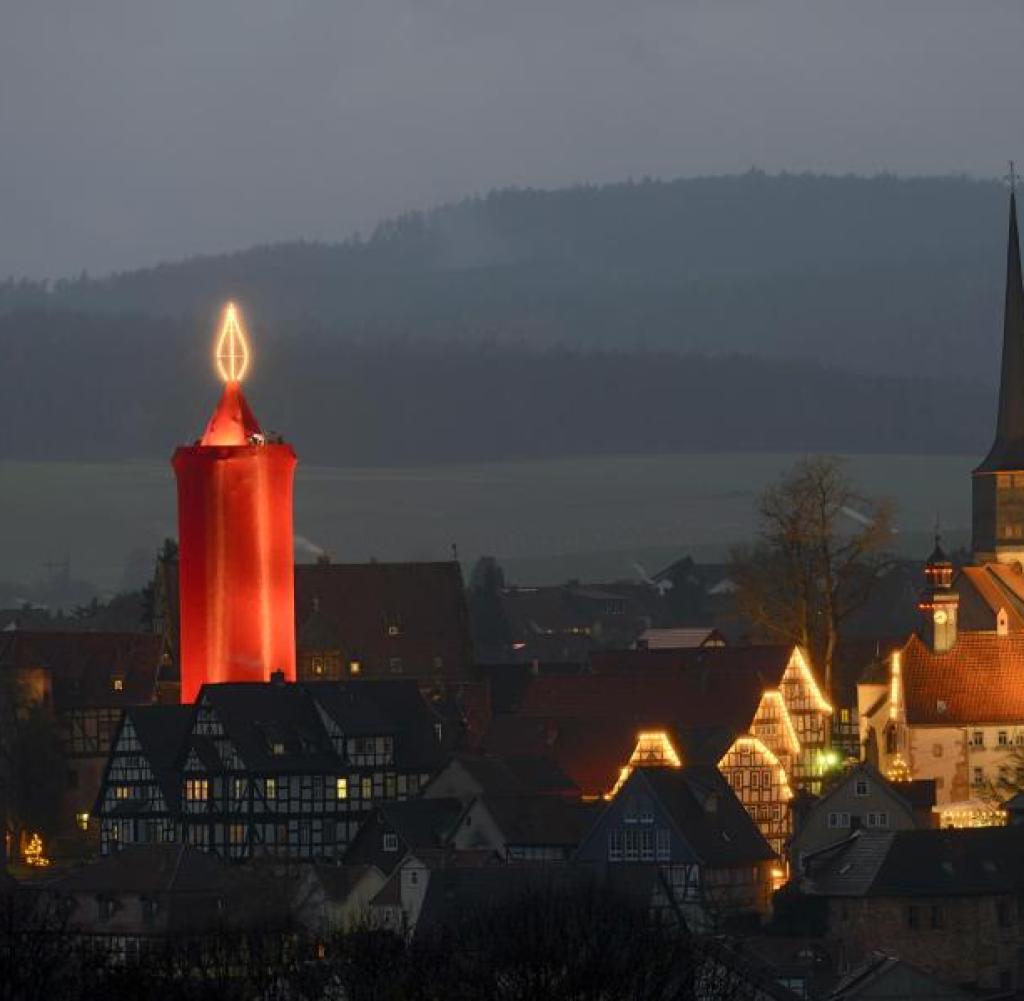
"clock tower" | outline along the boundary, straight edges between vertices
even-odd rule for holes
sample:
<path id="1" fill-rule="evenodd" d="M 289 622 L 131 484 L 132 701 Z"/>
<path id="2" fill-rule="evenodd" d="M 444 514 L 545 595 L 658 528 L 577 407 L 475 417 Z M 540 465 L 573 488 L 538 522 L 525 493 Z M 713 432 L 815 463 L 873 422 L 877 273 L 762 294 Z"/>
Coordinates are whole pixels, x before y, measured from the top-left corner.
<path id="1" fill-rule="evenodd" d="M 934 653 L 945 653 L 956 644 L 959 595 L 953 588 L 954 567 L 942 549 L 939 535 L 936 534 L 934 548 L 925 565 L 926 588 L 920 598 L 918 607 L 922 614 L 922 637 Z"/>
<path id="2" fill-rule="evenodd" d="M 1015 196 L 1011 186 L 1001 374 L 996 433 L 991 449 L 981 464 L 974 470 L 972 480 L 973 544 L 974 563 L 981 565 L 998 562 L 1024 565 L 1024 298 Z"/>

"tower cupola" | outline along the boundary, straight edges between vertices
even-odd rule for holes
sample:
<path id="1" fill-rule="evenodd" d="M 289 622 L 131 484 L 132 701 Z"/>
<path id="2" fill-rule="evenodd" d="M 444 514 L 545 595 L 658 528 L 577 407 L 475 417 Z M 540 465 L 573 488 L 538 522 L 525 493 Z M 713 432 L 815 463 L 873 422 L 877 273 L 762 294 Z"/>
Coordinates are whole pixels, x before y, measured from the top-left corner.
<path id="1" fill-rule="evenodd" d="M 924 570 L 926 586 L 921 595 L 918 607 L 922 614 L 922 630 L 923 638 L 934 652 L 941 653 L 950 650 L 956 643 L 959 595 L 953 588 L 954 566 L 942 549 L 940 536 L 936 532 L 934 549 L 927 559 Z"/>

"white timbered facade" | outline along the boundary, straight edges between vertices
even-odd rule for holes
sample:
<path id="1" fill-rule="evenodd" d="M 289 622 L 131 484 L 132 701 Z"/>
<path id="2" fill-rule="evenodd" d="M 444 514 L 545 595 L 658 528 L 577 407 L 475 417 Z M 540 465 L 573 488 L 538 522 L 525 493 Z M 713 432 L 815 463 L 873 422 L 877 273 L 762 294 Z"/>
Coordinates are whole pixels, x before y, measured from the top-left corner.
<path id="1" fill-rule="evenodd" d="M 369 682 L 298 685 L 275 682 L 264 685 L 206 685 L 194 707 L 158 706 L 129 711 L 116 737 L 96 809 L 101 825 L 101 850 L 106 853 L 132 843 L 181 842 L 233 860 L 265 855 L 311 860 L 341 856 L 373 804 L 414 796 L 438 768 L 444 750 L 438 718 L 420 698 L 414 682 Z"/>

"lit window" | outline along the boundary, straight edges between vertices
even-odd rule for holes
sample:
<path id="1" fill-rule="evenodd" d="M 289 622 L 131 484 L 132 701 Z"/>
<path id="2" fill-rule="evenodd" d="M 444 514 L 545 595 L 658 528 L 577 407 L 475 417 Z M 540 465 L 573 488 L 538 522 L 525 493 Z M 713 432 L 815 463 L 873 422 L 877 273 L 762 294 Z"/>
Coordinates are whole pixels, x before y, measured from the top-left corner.
<path id="1" fill-rule="evenodd" d="M 207 779 L 187 779 L 185 784 L 186 800 L 190 802 L 203 802 L 207 801 L 208 797 L 209 784 Z"/>
<path id="2" fill-rule="evenodd" d="M 229 830 L 229 837 L 230 845 L 234 847 L 245 845 L 247 832 L 245 824 L 231 824 Z"/>
<path id="3" fill-rule="evenodd" d="M 116 692 L 123 692 L 124 688 L 124 675 L 116 675 L 111 678 L 112 690 Z"/>
<path id="4" fill-rule="evenodd" d="M 246 783 L 244 779 L 239 778 L 235 778 L 233 782 L 233 792 L 235 800 L 241 800 L 245 798 L 246 792 Z"/>
<path id="5" fill-rule="evenodd" d="M 847 725 L 850 721 L 850 710 L 846 708 L 842 708 L 839 713 L 840 717 L 840 722 Z"/>
<path id="6" fill-rule="evenodd" d="M 336 797 L 340 800 L 344 800 L 348 798 L 348 782 L 347 778 L 341 777 L 336 778 Z"/>
<path id="7" fill-rule="evenodd" d="M 276 741 L 271 744 L 271 751 L 273 755 L 278 756 L 285 754 L 285 747 L 283 742 L 279 741 Z"/>
<path id="8" fill-rule="evenodd" d="M 398 848 L 398 838 L 396 833 L 392 832 L 385 832 L 383 835 L 383 850 L 386 852 L 397 852 Z"/>
<path id="9" fill-rule="evenodd" d="M 400 634 L 400 630 L 399 626 L 395 624 L 392 624 L 387 627 L 388 636 L 392 637 L 396 637 Z"/>
<path id="10" fill-rule="evenodd" d="M 321 657 L 314 657 L 312 660 L 312 673 L 316 676 L 322 676 L 324 673 L 324 659 Z"/>
<path id="11" fill-rule="evenodd" d="M 275 778 L 267 777 L 265 785 L 265 794 L 267 800 L 276 800 L 277 792 L 277 783 Z"/>
<path id="12" fill-rule="evenodd" d="M 127 785 L 119 785 L 115 787 L 115 798 L 118 800 L 126 800 L 131 798 L 131 787 Z"/>
<path id="13" fill-rule="evenodd" d="M 373 794 L 372 779 L 369 777 L 362 777 L 360 785 L 360 794 L 362 799 L 371 799 Z"/>
<path id="14" fill-rule="evenodd" d="M 89 814 L 86 812 L 76 813 L 76 823 L 79 828 L 84 831 L 88 830 Z"/>
<path id="15" fill-rule="evenodd" d="M 354 675 L 358 675 L 361 671 L 361 664 L 359 660 L 354 659 L 349 662 L 349 668 L 350 674 Z"/>

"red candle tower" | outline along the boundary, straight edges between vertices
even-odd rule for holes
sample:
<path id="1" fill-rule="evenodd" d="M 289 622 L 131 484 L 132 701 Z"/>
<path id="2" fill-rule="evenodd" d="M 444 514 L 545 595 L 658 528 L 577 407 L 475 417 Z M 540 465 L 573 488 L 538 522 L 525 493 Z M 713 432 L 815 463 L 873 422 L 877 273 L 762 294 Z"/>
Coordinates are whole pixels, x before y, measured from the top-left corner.
<path id="1" fill-rule="evenodd" d="M 216 367 L 225 384 L 222 397 L 199 443 L 177 448 L 172 459 L 178 491 L 181 702 L 192 703 L 206 682 L 265 682 L 279 669 L 290 682 L 295 680 L 294 583 L 292 489 L 296 457 L 290 444 L 267 442 L 242 393 L 240 384 L 248 368 L 249 351 L 236 306 L 227 304 L 215 352 Z"/>

